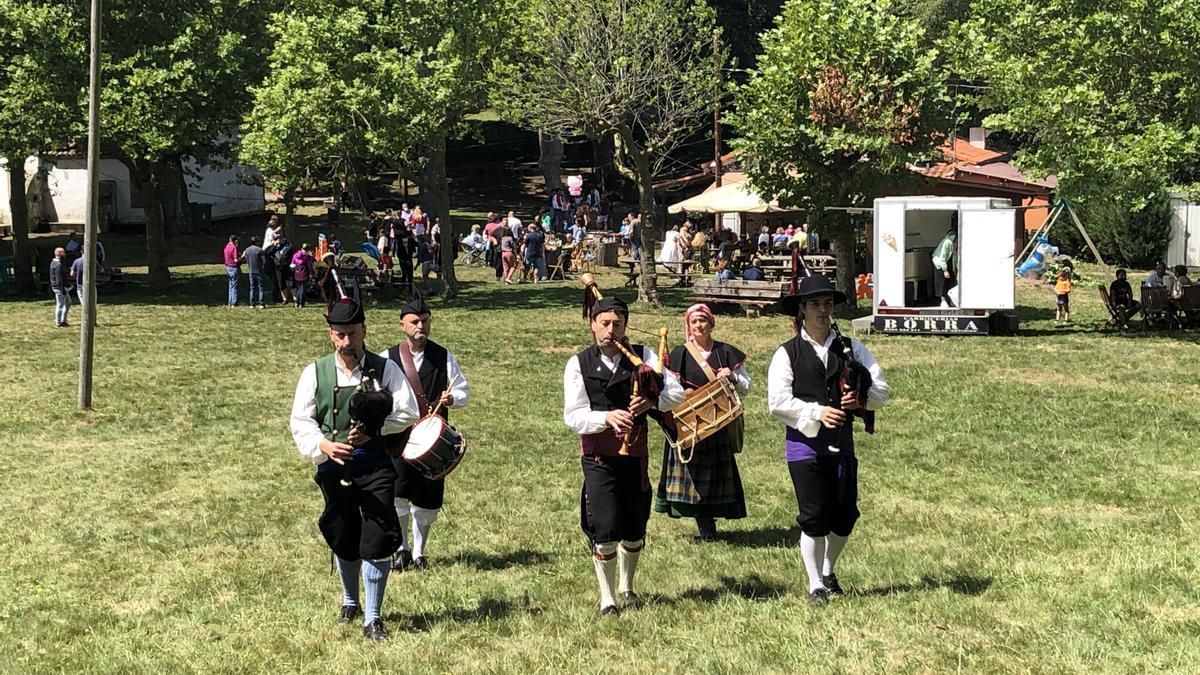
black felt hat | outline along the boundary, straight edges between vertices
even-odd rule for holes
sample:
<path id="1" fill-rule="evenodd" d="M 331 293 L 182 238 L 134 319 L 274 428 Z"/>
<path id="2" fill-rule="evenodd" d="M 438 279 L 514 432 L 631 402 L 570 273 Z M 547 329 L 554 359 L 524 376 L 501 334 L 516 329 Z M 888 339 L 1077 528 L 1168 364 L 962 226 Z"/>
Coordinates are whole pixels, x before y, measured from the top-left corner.
<path id="1" fill-rule="evenodd" d="M 400 317 L 402 318 L 409 314 L 415 314 L 419 316 L 430 315 L 431 311 L 425 303 L 419 294 L 410 300 L 406 305 L 401 308 L 400 313 Z"/>
<path id="2" fill-rule="evenodd" d="M 805 278 L 801 281 L 796 293 L 782 298 L 781 305 L 784 312 L 791 316 L 799 315 L 803 303 L 808 299 L 816 296 L 825 295 L 831 296 L 835 304 L 841 304 L 847 299 L 844 293 L 836 289 L 832 282 L 827 277 L 820 275 L 814 275 Z"/>
<path id="3" fill-rule="evenodd" d="M 327 322 L 330 326 L 351 325 L 365 323 L 365 315 L 361 304 L 351 298 L 346 298 L 334 304 L 332 309 L 325 317 Z"/>
<path id="4" fill-rule="evenodd" d="M 590 313 L 590 317 L 594 319 L 598 315 L 605 312 L 614 312 L 623 316 L 627 319 L 629 313 L 627 303 L 618 297 L 612 296 L 607 296 L 597 301 L 592 307 Z"/>

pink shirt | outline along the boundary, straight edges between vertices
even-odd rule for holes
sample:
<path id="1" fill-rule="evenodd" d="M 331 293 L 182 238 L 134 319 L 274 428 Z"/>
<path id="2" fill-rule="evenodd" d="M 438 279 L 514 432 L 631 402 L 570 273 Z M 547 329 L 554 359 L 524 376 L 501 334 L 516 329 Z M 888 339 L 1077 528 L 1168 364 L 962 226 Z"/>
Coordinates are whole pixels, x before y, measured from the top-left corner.
<path id="1" fill-rule="evenodd" d="M 228 267 L 240 267 L 239 256 L 236 244 L 233 242 L 228 242 L 224 250 L 224 264 Z"/>
<path id="2" fill-rule="evenodd" d="M 312 255 L 303 250 L 299 250 L 294 255 L 292 261 L 294 268 L 294 279 L 297 281 L 306 281 L 313 272 L 312 268 L 314 259 Z"/>

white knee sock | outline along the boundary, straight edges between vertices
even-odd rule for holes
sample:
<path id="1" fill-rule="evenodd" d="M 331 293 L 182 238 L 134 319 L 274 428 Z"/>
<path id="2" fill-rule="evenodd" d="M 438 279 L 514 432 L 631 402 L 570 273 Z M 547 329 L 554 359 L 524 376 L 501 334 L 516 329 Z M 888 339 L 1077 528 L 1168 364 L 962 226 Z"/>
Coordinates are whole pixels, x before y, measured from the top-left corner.
<path id="1" fill-rule="evenodd" d="M 409 550 L 411 543 L 410 539 L 411 531 L 409 523 L 412 507 L 408 499 L 396 498 L 394 502 L 395 509 L 400 523 L 401 541 L 400 551 Z"/>
<path id="2" fill-rule="evenodd" d="M 639 558 L 644 545 L 644 539 L 631 542 L 627 541 L 622 541 L 619 547 L 620 589 L 621 593 L 633 592 L 633 583 Z"/>
<path id="3" fill-rule="evenodd" d="M 823 587 L 823 583 L 821 579 L 821 567 L 826 553 L 826 537 L 812 537 L 802 532 L 800 542 L 801 552 L 808 578 L 810 592 Z"/>
<path id="4" fill-rule="evenodd" d="M 828 576 L 833 574 L 835 564 L 847 541 L 848 537 L 830 533 L 826 538 L 826 546 L 822 570 L 823 576 Z"/>
<path id="5" fill-rule="evenodd" d="M 593 560 L 600 590 L 600 609 L 616 605 L 615 592 L 618 562 L 617 547 L 616 543 L 595 544 Z"/>
<path id="6" fill-rule="evenodd" d="M 412 509 L 413 523 L 413 536 L 412 551 L 414 559 L 424 557 L 425 553 L 425 548 L 431 527 L 438 517 L 440 509 L 427 509 L 413 505 Z"/>

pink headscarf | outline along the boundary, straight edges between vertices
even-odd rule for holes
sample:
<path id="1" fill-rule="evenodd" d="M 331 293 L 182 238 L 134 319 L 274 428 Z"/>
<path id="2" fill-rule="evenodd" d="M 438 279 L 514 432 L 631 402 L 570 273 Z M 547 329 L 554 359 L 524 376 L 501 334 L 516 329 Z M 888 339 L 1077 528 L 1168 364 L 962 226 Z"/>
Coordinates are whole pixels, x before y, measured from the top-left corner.
<path id="1" fill-rule="evenodd" d="M 693 341 L 694 337 L 691 332 L 690 321 L 694 314 L 700 314 L 706 317 L 710 323 L 710 327 L 715 327 L 715 318 L 709 306 L 703 303 L 699 303 L 691 306 L 685 311 L 684 324 L 684 333 L 686 341 Z"/>

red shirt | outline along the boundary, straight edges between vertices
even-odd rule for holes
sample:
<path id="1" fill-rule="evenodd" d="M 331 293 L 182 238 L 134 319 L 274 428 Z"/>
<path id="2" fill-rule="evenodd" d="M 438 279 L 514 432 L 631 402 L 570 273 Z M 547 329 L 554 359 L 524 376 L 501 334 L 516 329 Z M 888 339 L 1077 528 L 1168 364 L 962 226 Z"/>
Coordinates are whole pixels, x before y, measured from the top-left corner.
<path id="1" fill-rule="evenodd" d="M 240 267 L 238 250 L 236 244 L 232 241 L 228 243 L 224 249 L 224 264 L 228 267 Z"/>

